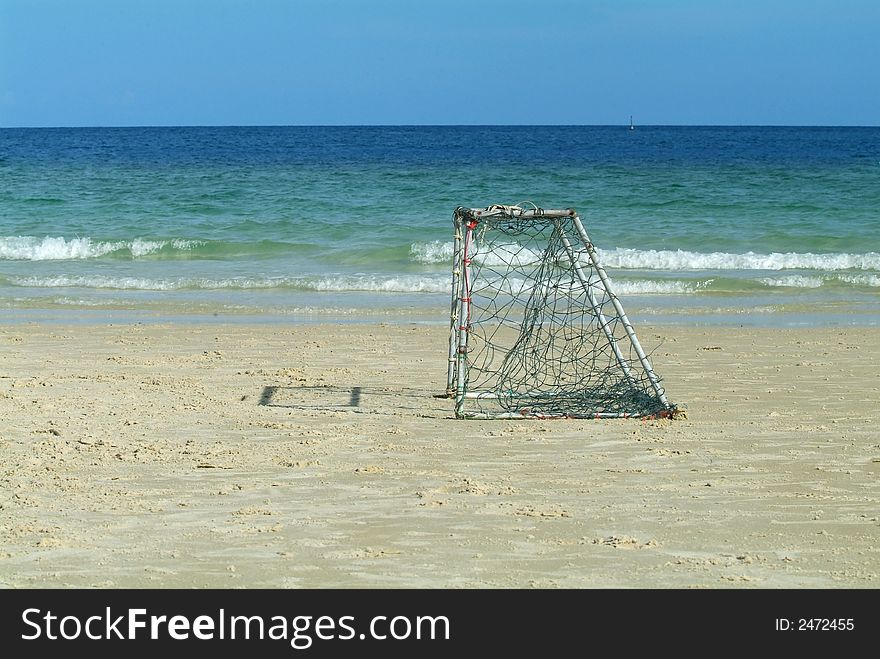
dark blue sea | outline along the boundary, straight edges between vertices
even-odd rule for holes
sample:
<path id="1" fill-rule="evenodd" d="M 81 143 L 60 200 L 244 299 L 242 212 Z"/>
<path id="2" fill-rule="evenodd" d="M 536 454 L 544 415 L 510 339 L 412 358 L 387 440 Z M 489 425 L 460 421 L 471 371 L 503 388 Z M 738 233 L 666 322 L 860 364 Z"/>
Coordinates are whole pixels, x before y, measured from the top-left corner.
<path id="1" fill-rule="evenodd" d="M 448 315 L 452 248 L 452 214 L 455 208 L 532 202 L 543 208 L 576 208 L 630 316 L 653 322 L 795 325 L 880 323 L 880 128 L 790 127 L 658 127 L 647 126 L 383 127 L 220 127 L 0 129 L 0 310 L 7 319 L 52 315 L 75 318 L 124 316 L 254 318 L 287 320 L 335 318 L 425 322 L 444 321 Z"/>

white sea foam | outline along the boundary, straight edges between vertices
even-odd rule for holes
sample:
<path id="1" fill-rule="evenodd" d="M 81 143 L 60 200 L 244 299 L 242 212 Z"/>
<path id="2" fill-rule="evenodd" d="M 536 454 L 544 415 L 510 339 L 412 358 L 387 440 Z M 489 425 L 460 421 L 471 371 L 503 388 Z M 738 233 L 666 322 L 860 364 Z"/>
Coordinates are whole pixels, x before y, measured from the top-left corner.
<path id="1" fill-rule="evenodd" d="M 217 278 L 204 277 L 154 278 L 132 276 L 91 274 L 86 275 L 11 276 L 4 279 L 11 286 L 34 288 L 67 288 L 157 291 L 206 290 L 246 290 L 287 289 L 321 292 L 428 293 L 449 295 L 451 291 L 450 277 L 444 274 L 423 275 L 411 274 L 388 275 L 376 274 L 340 274 L 291 277 L 239 277 Z M 625 277 L 612 277 L 612 289 L 618 295 L 690 295 L 710 291 L 714 279 L 629 279 Z M 796 274 L 774 277 L 766 277 L 749 280 L 770 287 L 801 289 L 816 289 L 834 282 L 865 287 L 880 287 L 880 275 L 838 273 L 820 276 Z M 477 281 L 476 292 L 485 295 L 490 288 L 504 295 L 523 295 L 523 290 L 533 284 L 520 277 L 501 277 L 495 276 Z M 575 282 L 550 282 L 555 286 L 576 286 Z M 590 280 L 600 293 L 601 282 L 597 278 Z"/>
<path id="2" fill-rule="evenodd" d="M 183 281 L 152 279 L 133 277 L 116 277 L 97 275 L 84 275 L 78 276 L 64 275 L 50 276 L 10 277 L 7 281 L 16 286 L 38 288 L 86 288 L 132 290 L 153 290 L 157 291 L 174 290 L 187 287 Z"/>
<path id="3" fill-rule="evenodd" d="M 41 238 L 34 236 L 0 236 L 0 260 L 15 260 L 36 261 L 92 259 L 118 252 L 130 254 L 134 258 L 141 257 L 156 253 L 167 247 L 177 250 L 188 251 L 205 243 L 201 241 L 176 239 L 171 241 L 138 239 L 127 241 L 94 241 L 88 237 L 69 238 L 46 236 Z"/>
<path id="4" fill-rule="evenodd" d="M 61 297 L 54 300 L 55 304 L 59 305 L 79 307 L 106 307 L 115 305 L 118 302 L 111 300 L 103 300 L 79 298 Z"/>
<path id="5" fill-rule="evenodd" d="M 693 294 L 706 287 L 709 282 L 691 282 L 672 280 L 655 281 L 651 280 L 614 280 L 611 287 L 616 295 L 656 295 Z"/>
<path id="6" fill-rule="evenodd" d="M 333 292 L 353 291 L 406 293 L 415 292 L 440 293 L 450 294 L 450 278 L 443 276 L 402 275 L 393 277 L 376 275 L 343 275 L 310 280 L 299 280 L 299 286 L 311 290 Z M 694 293 L 708 285 L 709 281 L 695 282 L 672 280 L 614 280 L 613 285 L 614 292 L 619 295 L 678 294 Z M 513 277 L 489 282 L 491 287 L 498 287 L 502 294 L 521 294 L 522 290 L 529 283 L 522 279 Z"/>
<path id="7" fill-rule="evenodd" d="M 825 279 L 819 276 L 797 275 L 789 275 L 791 276 L 762 278 L 757 280 L 768 286 L 773 287 L 806 288 L 810 289 L 823 287 Z"/>
<path id="8" fill-rule="evenodd" d="M 90 238 L 76 238 L 68 240 L 62 237 L 49 237 L 39 238 L 31 236 L 10 236 L 0 238 L 0 259 L 11 260 L 28 260 L 35 261 L 95 258 L 120 249 L 122 243 L 93 243 Z"/>
<path id="9" fill-rule="evenodd" d="M 157 279 L 138 277 L 91 275 L 72 276 L 68 275 L 37 277 L 11 277 L 7 280 L 15 286 L 39 288 L 82 288 L 157 291 L 172 291 L 192 289 L 199 290 L 220 290 L 224 289 L 243 290 L 266 289 L 285 287 L 309 288 L 307 282 L 290 278 L 256 278 L 238 277 L 217 279 L 209 278 L 197 278 Z"/>
<path id="10" fill-rule="evenodd" d="M 541 257 L 541 253 L 514 243 L 493 244 L 490 251 L 486 245 L 471 254 L 471 258 L 476 262 L 491 266 L 497 266 L 508 265 L 519 266 L 538 263 Z M 430 243 L 413 243 L 410 250 L 412 258 L 415 262 L 426 264 L 451 263 L 454 250 L 454 244 L 450 242 L 434 241 Z"/>
<path id="11" fill-rule="evenodd" d="M 716 252 L 702 253 L 683 250 L 641 250 L 630 248 L 615 248 L 606 250 L 598 249 L 600 260 L 606 268 L 677 271 L 706 270 L 769 270 L 802 269 L 825 271 L 854 270 L 880 270 L 880 253 L 872 252 L 862 254 L 844 253 L 819 254 L 815 253 L 777 252 L 764 254 L 752 252 L 740 253 Z M 499 245 L 490 255 L 475 255 L 489 265 L 515 264 L 519 265 L 538 261 L 540 255 L 536 252 L 522 249 L 516 245 Z M 411 255 L 414 261 L 425 264 L 451 263 L 454 245 L 450 242 L 435 241 L 430 243 L 416 243 L 411 246 Z"/>
<path id="12" fill-rule="evenodd" d="M 155 253 L 169 246 L 174 250 L 189 251 L 206 243 L 204 241 L 177 239 L 166 241 L 155 241 L 139 239 L 135 239 L 129 243 L 123 243 L 123 248 L 127 248 L 131 253 L 133 257 L 140 257 Z"/>
<path id="13" fill-rule="evenodd" d="M 327 277 L 314 280 L 302 280 L 303 288 L 319 291 L 334 292 L 354 291 L 410 293 L 408 292 L 449 293 L 451 284 L 447 277 L 432 277 L 413 275 L 387 276 L 375 275 L 346 275 L 342 276 Z"/>
<path id="14" fill-rule="evenodd" d="M 434 241 L 427 243 L 415 243 L 411 245 L 410 250 L 412 260 L 418 263 L 426 264 L 451 263 L 454 249 L 454 245 L 452 242 Z"/>
<path id="15" fill-rule="evenodd" d="M 841 281 L 859 286 L 880 287 L 880 276 L 873 274 L 839 274 L 837 278 Z"/>
<path id="16" fill-rule="evenodd" d="M 238 277 L 217 279 L 204 278 L 155 279 L 139 277 L 93 275 L 58 275 L 52 276 L 8 277 L 8 282 L 14 286 L 37 288 L 83 288 L 154 291 L 199 290 L 217 290 L 222 289 L 245 290 L 288 288 L 326 292 L 340 292 L 353 291 L 409 293 L 414 292 L 450 292 L 450 282 L 447 277 L 408 275 L 393 276 L 371 275 L 339 275 L 323 277 L 274 277 L 260 278 Z"/>
<path id="17" fill-rule="evenodd" d="M 762 278 L 758 280 L 767 286 L 801 288 L 819 288 L 827 284 L 836 282 L 858 286 L 873 287 L 880 287 L 880 275 L 870 274 L 861 274 L 835 273 L 822 276 L 800 275 L 794 275 L 779 277 Z"/>
<path id="18" fill-rule="evenodd" d="M 669 270 L 673 271 L 694 270 L 769 270 L 802 269 L 829 271 L 856 269 L 871 270 L 880 269 L 880 253 L 873 252 L 861 254 L 839 253 L 824 254 L 804 253 L 775 253 L 763 254 L 748 252 L 742 254 L 721 252 L 702 253 L 680 250 L 639 250 L 628 248 L 617 248 L 609 250 L 599 250 L 600 258 L 604 266 L 612 268 Z"/>

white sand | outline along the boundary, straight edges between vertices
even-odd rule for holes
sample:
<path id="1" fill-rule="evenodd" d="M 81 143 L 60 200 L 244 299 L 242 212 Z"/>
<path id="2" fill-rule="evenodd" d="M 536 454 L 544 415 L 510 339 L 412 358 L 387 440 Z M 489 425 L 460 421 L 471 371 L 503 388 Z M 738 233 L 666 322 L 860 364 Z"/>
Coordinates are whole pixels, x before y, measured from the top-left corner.
<path id="1" fill-rule="evenodd" d="M 688 420 L 456 421 L 450 401 L 431 397 L 445 388 L 445 328 L 396 325 L 249 326 L 195 325 L 68 326 L 35 324 L 0 327 L 0 585 L 8 587 L 67 586 L 134 587 L 877 587 L 880 583 L 880 431 L 880 329 L 638 329 L 648 349 L 673 401 L 687 404 Z"/>

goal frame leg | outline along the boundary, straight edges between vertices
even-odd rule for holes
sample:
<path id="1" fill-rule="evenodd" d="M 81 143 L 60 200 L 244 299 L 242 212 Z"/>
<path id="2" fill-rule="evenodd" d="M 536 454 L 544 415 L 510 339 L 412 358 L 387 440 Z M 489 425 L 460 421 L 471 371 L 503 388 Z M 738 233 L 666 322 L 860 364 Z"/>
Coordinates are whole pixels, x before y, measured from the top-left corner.
<path id="1" fill-rule="evenodd" d="M 460 274 L 457 327 L 456 366 L 455 414 L 459 419 L 465 416 L 464 408 L 467 390 L 468 344 L 471 315 L 471 297 L 473 284 L 471 270 L 474 242 L 473 232 L 476 225 L 475 221 L 464 222 L 459 220 L 465 230 L 462 240 L 460 252 Z"/>
<path id="2" fill-rule="evenodd" d="M 612 290 L 610 279 L 600 261 L 597 253 L 579 217 L 574 215 L 573 223 L 577 232 L 585 247 L 598 276 L 613 305 L 618 316 L 655 393 L 662 404 L 668 410 L 673 409 L 671 405 L 649 359 L 645 353 L 638 339 L 634 329 L 619 300 Z"/>
<path id="3" fill-rule="evenodd" d="M 459 338 L 458 322 L 461 293 L 460 292 L 462 267 L 461 251 L 462 247 L 462 232 L 463 224 L 460 216 L 457 212 L 454 216 L 454 238 L 452 274 L 450 326 L 446 396 L 450 398 L 454 397 L 456 392 L 457 366 L 457 358 Z"/>

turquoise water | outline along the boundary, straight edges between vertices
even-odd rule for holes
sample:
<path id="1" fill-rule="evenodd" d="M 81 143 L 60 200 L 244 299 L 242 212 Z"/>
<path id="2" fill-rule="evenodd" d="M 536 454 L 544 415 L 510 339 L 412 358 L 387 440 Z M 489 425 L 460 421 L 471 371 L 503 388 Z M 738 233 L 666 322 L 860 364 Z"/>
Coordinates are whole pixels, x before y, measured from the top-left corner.
<path id="1" fill-rule="evenodd" d="M 793 324 L 878 324 L 880 315 L 880 128 L 863 128 L 621 127 L 233 127 L 225 128 L 0 129 L 0 307 L 8 320 L 45 312 L 87 317 L 92 313 L 144 313 L 160 317 L 207 316 L 275 319 L 383 317 L 442 322 L 448 310 L 453 209 L 459 205 L 475 207 L 530 200 L 546 208 L 575 208 L 582 217 L 628 311 L 635 317 L 661 322 Z"/>

